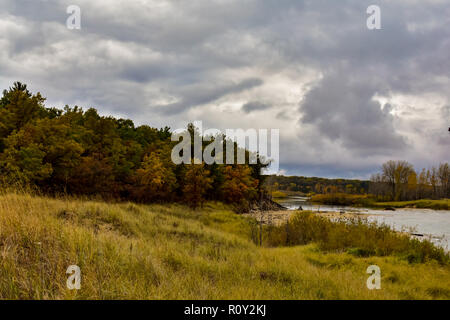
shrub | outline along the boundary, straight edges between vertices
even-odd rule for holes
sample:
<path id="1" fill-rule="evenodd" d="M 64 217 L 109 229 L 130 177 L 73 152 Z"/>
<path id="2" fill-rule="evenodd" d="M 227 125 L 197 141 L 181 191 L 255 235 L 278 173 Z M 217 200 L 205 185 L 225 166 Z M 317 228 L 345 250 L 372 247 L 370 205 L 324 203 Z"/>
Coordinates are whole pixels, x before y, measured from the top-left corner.
<path id="1" fill-rule="evenodd" d="M 287 194 L 281 191 L 273 191 L 272 193 L 272 197 L 275 198 L 286 198 L 287 196 Z"/>
<path id="2" fill-rule="evenodd" d="M 331 193 L 329 194 L 318 194 L 311 197 L 312 202 L 320 203 L 330 205 L 354 206 L 366 206 L 373 202 L 371 198 L 366 195 L 357 195 L 341 193 Z"/>
<path id="3" fill-rule="evenodd" d="M 396 232 L 387 225 L 379 225 L 375 222 L 371 223 L 359 218 L 348 219 L 335 221 L 315 215 L 314 213 L 305 211 L 294 215 L 289 221 L 284 224 L 279 226 L 271 227 L 266 238 L 269 246 L 282 246 L 303 245 L 311 243 L 318 243 L 321 250 L 339 252 L 346 251 L 356 256 L 381 256 L 398 255 L 405 259 L 411 263 L 421 263 L 431 260 L 435 260 L 442 264 L 448 264 L 450 260 L 449 254 L 442 249 L 437 247 L 428 240 L 421 241 L 410 237 L 409 235 Z"/>

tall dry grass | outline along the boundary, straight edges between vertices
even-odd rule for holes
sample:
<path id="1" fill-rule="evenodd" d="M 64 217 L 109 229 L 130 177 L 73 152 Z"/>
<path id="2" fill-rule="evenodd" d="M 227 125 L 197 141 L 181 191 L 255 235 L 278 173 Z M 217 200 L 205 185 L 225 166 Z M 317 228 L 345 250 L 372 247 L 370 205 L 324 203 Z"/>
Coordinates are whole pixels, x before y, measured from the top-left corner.
<path id="1" fill-rule="evenodd" d="M 222 204 L 208 204 L 198 212 L 179 205 L 137 205 L 130 203 L 115 204 L 66 198 L 56 199 L 20 192 L 4 192 L 0 196 L 0 298 L 5 299 L 410 299 L 448 299 L 450 295 L 450 269 L 433 262 L 412 265 L 395 257 L 357 257 L 344 253 L 322 253 L 317 245 L 277 248 L 257 247 L 251 240 L 251 220 L 235 214 Z M 382 290 L 369 291 L 366 286 L 366 268 L 373 263 L 379 265 L 382 271 Z M 82 277 L 81 290 L 69 290 L 66 286 L 68 265 L 79 265 Z"/>

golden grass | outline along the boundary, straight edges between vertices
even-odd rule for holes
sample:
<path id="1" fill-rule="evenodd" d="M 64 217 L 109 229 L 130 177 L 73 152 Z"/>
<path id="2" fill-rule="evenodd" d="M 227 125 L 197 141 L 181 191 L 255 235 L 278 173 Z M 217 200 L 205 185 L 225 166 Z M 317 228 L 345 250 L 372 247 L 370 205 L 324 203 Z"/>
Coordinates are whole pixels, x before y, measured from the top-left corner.
<path id="1" fill-rule="evenodd" d="M 311 197 L 311 202 L 332 205 L 337 205 L 350 206 L 366 204 L 373 201 L 366 195 L 359 195 L 340 193 L 331 193 L 327 194 L 316 194 Z"/>
<path id="2" fill-rule="evenodd" d="M 318 194 L 311 197 L 311 202 L 331 205 L 354 206 L 360 207 L 362 206 L 366 207 L 381 208 L 391 207 L 396 208 L 415 208 L 439 210 L 450 210 L 450 199 L 425 199 L 406 201 L 399 201 L 377 202 L 375 199 L 368 195 L 357 195 L 341 193 L 332 193 L 328 194 Z"/>
<path id="3" fill-rule="evenodd" d="M 403 201 L 381 202 L 377 202 L 373 203 L 373 206 L 378 207 L 384 207 L 405 208 L 418 208 L 438 210 L 450 210 L 450 199 L 430 200 L 432 199 L 423 199 L 421 200 Z"/>
<path id="4" fill-rule="evenodd" d="M 393 257 L 360 258 L 344 253 L 323 253 L 314 245 L 283 248 L 258 248 L 251 240 L 252 220 L 235 214 L 225 206 L 218 204 L 208 204 L 204 209 L 194 211 L 179 205 L 161 205 L 109 204 L 100 202 L 69 199 L 54 199 L 27 194 L 7 193 L 0 196 L 0 298 L 5 299 L 450 299 L 450 269 L 437 263 L 411 264 Z M 82 273 L 81 290 L 67 290 L 66 285 L 66 268 L 72 264 L 79 265 Z M 382 289 L 370 291 L 366 288 L 367 267 L 373 264 L 380 266 L 382 273 Z"/>

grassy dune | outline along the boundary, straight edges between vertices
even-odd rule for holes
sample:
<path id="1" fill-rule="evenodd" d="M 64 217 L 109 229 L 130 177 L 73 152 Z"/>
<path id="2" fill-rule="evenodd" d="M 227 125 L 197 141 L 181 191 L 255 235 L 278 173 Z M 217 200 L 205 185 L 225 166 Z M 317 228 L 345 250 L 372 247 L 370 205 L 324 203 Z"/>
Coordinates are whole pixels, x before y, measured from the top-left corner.
<path id="1" fill-rule="evenodd" d="M 258 247 L 251 241 L 254 221 L 235 214 L 220 204 L 209 204 L 196 212 L 179 205 L 163 205 L 108 204 L 94 201 L 66 199 L 59 200 L 22 194 L 9 193 L 0 196 L 0 298 L 5 299 L 450 299 L 450 268 L 434 262 L 412 264 L 395 257 L 357 257 L 344 253 L 323 253 L 314 245 L 279 248 Z M 81 290 L 67 290 L 66 285 L 66 268 L 72 264 L 79 265 L 82 273 Z M 377 264 L 382 271 L 382 289 L 370 291 L 366 288 L 367 266 Z"/>

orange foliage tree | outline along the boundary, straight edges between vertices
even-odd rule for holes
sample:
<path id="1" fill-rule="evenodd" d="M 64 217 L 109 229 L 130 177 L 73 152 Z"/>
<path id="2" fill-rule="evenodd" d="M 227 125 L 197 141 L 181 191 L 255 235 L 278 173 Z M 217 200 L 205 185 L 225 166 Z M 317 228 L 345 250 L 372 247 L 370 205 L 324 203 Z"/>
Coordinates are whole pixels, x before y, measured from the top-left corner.
<path id="1" fill-rule="evenodd" d="M 247 207 L 248 203 L 245 199 L 250 199 L 254 198 L 257 194 L 258 180 L 252 178 L 251 173 L 251 168 L 245 165 L 239 165 L 235 166 L 228 166 L 224 167 L 224 182 L 222 186 L 222 191 L 223 197 L 225 202 L 243 205 Z"/>

